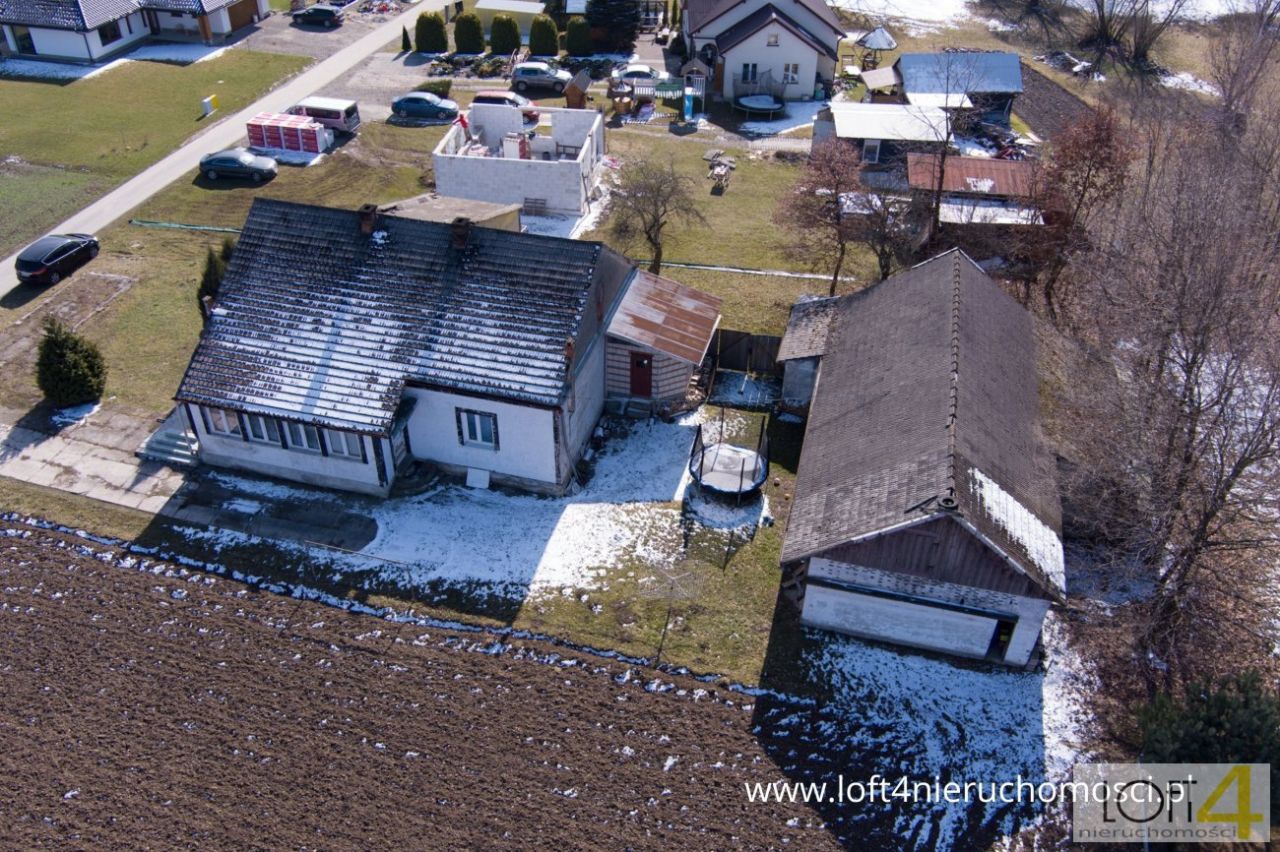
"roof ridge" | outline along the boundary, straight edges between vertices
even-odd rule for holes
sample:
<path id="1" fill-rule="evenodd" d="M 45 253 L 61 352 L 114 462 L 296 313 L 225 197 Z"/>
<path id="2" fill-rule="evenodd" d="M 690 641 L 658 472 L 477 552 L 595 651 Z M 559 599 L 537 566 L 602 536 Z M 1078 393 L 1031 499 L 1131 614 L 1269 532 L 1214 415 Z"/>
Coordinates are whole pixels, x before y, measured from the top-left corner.
<path id="1" fill-rule="evenodd" d="M 956 252 L 952 259 L 951 348 L 951 361 L 948 416 L 947 421 L 947 467 L 948 497 L 954 502 L 957 490 L 956 423 L 958 412 L 958 391 L 960 348 L 960 319 L 961 285 L 960 259 L 963 253 Z"/>

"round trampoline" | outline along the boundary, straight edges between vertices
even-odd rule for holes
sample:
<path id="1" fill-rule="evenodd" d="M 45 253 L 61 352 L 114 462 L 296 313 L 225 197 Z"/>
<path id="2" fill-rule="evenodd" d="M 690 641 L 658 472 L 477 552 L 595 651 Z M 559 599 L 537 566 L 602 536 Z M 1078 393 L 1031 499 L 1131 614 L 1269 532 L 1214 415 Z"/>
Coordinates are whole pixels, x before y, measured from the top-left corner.
<path id="1" fill-rule="evenodd" d="M 690 473 L 699 485 L 711 491 L 732 496 L 748 494 L 758 490 L 768 476 L 768 462 L 762 455 L 754 450 L 725 443 L 716 443 L 703 446 L 691 456 L 689 465 Z"/>

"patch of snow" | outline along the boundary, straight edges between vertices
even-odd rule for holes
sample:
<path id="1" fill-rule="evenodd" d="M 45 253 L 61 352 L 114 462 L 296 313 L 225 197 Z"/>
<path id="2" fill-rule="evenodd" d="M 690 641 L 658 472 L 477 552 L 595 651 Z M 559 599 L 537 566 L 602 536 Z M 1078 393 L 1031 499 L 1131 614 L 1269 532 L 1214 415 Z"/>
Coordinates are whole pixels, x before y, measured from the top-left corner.
<path id="1" fill-rule="evenodd" d="M 244 514 L 253 515 L 260 513 L 263 508 L 261 502 L 243 498 L 234 498 L 224 502 L 223 507 L 225 510 Z"/>
<path id="2" fill-rule="evenodd" d="M 88 419 L 94 413 L 100 409 L 102 403 L 97 402 L 59 409 L 51 415 L 50 420 L 53 425 L 61 429 L 77 425 Z"/>
<path id="3" fill-rule="evenodd" d="M 787 101 L 785 105 L 785 114 L 776 118 L 765 120 L 747 120 L 738 127 L 738 132 L 745 135 L 770 136 L 812 126 L 819 111 L 829 104 L 825 101 Z"/>
<path id="4" fill-rule="evenodd" d="M 712 528 L 726 530 L 737 530 L 754 528 L 767 518 L 769 506 L 767 497 L 758 494 L 744 500 L 740 503 L 690 490 L 685 499 L 685 505 L 688 512 L 701 525 Z"/>
<path id="5" fill-rule="evenodd" d="M 972 478 L 971 488 L 980 501 L 987 514 L 1015 540 L 1025 548 L 1030 558 L 1059 589 L 1065 589 L 1064 553 L 1060 537 L 1033 513 L 986 475 L 976 468 L 971 468 Z"/>
<path id="6" fill-rule="evenodd" d="M 934 31 L 957 24 L 970 17 L 967 0 L 833 0 L 832 6 L 866 16 L 875 21 L 894 20 L 905 25 L 910 34 L 915 35 Z"/>
<path id="7" fill-rule="evenodd" d="M 983 139 L 955 134 L 952 139 L 953 146 L 957 148 L 961 156 L 972 157 L 993 158 L 997 152 L 995 146 Z"/>
<path id="8" fill-rule="evenodd" d="M 714 387 L 708 401 L 714 404 L 748 408 L 769 408 L 780 400 L 781 392 L 781 383 L 776 377 L 723 370 L 717 372 Z"/>
<path id="9" fill-rule="evenodd" d="M 1200 79 L 1188 72 L 1175 73 L 1160 77 L 1161 84 L 1167 87 L 1209 95 L 1215 97 L 1220 96 L 1220 92 L 1214 84 Z"/>
<path id="10" fill-rule="evenodd" d="M 8 58 L 0 61 L 0 76 L 31 79 L 81 80 L 91 78 L 134 61 L 157 61 L 184 64 L 191 64 L 215 58 L 231 48 L 223 47 L 210 47 L 198 44 L 164 43 L 144 44 L 124 56 L 103 65 L 81 65 L 35 60 Z"/>

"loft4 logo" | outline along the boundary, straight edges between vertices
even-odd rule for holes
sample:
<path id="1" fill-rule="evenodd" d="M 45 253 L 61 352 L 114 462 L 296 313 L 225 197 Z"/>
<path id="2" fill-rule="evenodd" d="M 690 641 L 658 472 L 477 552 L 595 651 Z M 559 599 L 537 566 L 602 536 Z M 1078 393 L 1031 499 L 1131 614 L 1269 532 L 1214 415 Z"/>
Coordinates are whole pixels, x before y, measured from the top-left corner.
<path id="1" fill-rule="evenodd" d="M 1264 764 L 1077 764 L 1070 788 L 1073 812 L 1073 839 L 1077 842 L 1266 842 L 1270 832 L 1270 765 Z"/>

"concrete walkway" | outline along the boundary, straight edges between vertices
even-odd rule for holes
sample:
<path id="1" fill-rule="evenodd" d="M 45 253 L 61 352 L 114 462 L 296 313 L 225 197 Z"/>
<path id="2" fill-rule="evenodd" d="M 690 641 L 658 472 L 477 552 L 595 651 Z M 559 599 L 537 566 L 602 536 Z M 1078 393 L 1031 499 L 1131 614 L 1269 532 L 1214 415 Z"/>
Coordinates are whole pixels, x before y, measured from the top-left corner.
<path id="1" fill-rule="evenodd" d="M 232 146 L 244 138 L 246 121 L 261 111 L 281 111 L 335 80 L 372 54 L 401 36 L 401 27 L 412 29 L 417 16 L 424 11 L 443 8 L 445 0 L 424 0 L 275 89 L 237 113 L 231 115 L 189 140 L 181 147 L 78 213 L 51 229 L 51 233 L 80 232 L 97 233 L 197 166 L 200 157 L 209 152 Z M 18 286 L 14 265 L 16 253 L 0 261 L 0 297 Z"/>

